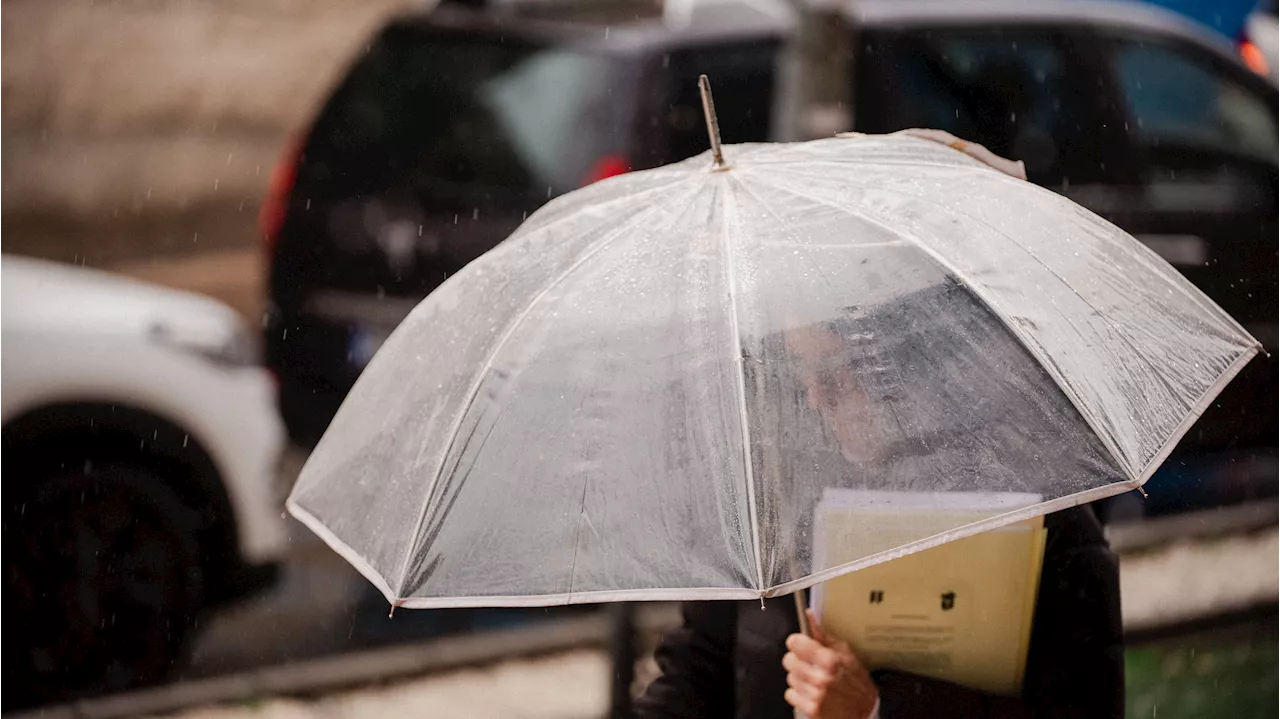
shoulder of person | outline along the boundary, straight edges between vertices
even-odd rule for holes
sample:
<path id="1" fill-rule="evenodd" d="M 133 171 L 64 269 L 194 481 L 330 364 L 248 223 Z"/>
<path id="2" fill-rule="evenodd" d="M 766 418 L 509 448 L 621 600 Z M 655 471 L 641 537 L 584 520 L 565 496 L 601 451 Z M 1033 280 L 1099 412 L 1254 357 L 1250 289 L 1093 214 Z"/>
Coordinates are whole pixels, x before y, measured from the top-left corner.
<path id="1" fill-rule="evenodd" d="M 1100 547 L 1110 548 L 1097 514 L 1092 505 L 1082 505 L 1045 515 L 1045 526 L 1048 534 L 1047 541 L 1050 547 L 1059 551 L 1074 548 Z"/>

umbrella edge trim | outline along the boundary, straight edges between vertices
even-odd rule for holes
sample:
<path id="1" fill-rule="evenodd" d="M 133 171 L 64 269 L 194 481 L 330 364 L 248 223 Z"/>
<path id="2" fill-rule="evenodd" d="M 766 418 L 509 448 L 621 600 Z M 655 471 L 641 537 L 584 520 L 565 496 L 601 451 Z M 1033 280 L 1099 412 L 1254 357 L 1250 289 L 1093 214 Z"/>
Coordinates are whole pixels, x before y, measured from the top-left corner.
<path id="1" fill-rule="evenodd" d="M 476 608 L 491 607 L 538 607 L 630 601 L 655 601 L 720 600 L 737 601 L 762 599 L 761 592 L 744 588 L 696 588 L 653 588 L 626 590 L 596 590 L 580 592 L 531 595 L 501 595 L 466 597 L 415 597 L 398 600 L 396 606 L 412 609 Z"/>
<path id="2" fill-rule="evenodd" d="M 959 527 L 909 544 L 823 570 L 798 579 L 769 587 L 761 593 L 762 598 L 772 598 L 799 591 L 852 572 L 954 541 L 1019 522 L 1095 501 L 1137 489 L 1143 481 L 1132 479 L 1124 479 L 1119 481 L 1043 502 L 991 518 Z"/>
<path id="3" fill-rule="evenodd" d="M 1248 363 L 1262 351 L 1262 345 L 1254 339 L 1255 344 L 1242 351 L 1213 383 L 1209 385 L 1181 422 L 1170 434 L 1161 447 L 1144 466 L 1139 478 L 1141 484 L 1145 484 L 1170 455 L 1184 437 L 1223 390 L 1244 368 Z M 1244 334 L 1252 339 L 1252 335 Z"/>
<path id="4" fill-rule="evenodd" d="M 399 600 L 391 590 L 385 578 L 375 569 L 355 550 L 336 535 L 316 517 L 290 497 L 286 502 L 286 508 L 288 512 L 324 541 L 332 549 L 351 565 L 380 591 L 389 603 L 396 606 Z"/>

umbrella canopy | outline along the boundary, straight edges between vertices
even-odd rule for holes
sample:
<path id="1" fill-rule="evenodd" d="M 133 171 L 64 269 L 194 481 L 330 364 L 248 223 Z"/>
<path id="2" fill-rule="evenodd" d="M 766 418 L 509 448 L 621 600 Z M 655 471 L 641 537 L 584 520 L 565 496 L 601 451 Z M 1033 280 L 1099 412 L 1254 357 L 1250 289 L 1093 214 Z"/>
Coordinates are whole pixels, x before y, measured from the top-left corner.
<path id="1" fill-rule="evenodd" d="M 834 138 L 799 144 L 725 146 L 726 167 L 714 166 L 709 153 L 678 164 L 610 179 L 557 199 L 533 215 L 510 239 L 454 276 L 419 305 L 373 358 L 305 467 L 288 503 L 290 510 L 365 574 L 396 605 L 424 607 L 537 605 L 634 599 L 761 598 L 786 593 L 853 569 L 993 527 L 1140 487 L 1231 377 L 1259 350 L 1259 343 L 1165 262 L 1122 231 L 1060 196 L 992 169 L 969 155 L 918 137 L 895 135 Z M 1024 498 L 977 520 L 968 515 L 911 526 L 864 527 L 831 567 L 812 558 L 814 512 L 824 493 L 835 488 L 938 498 L 974 492 Z"/>

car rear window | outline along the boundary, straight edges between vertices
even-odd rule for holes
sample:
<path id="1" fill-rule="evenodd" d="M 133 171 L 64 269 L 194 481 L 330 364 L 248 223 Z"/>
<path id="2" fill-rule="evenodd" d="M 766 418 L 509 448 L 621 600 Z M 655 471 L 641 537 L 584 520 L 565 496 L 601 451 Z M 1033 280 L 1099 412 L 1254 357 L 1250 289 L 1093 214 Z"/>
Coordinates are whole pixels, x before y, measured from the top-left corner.
<path id="1" fill-rule="evenodd" d="M 609 99 L 610 79 L 616 68 L 604 58 L 570 49 L 497 37 L 456 38 L 411 27 L 394 26 L 385 31 L 356 65 L 327 105 L 310 134 L 298 185 L 308 185 L 309 195 L 346 197 L 390 190 L 415 190 L 447 203 L 451 197 L 464 204 L 476 191 L 550 197 L 582 185 L 595 162 L 623 150 L 625 109 Z"/>
<path id="2" fill-rule="evenodd" d="M 1181 148 L 1192 155 L 1207 152 L 1255 160 L 1275 165 L 1277 157 L 1277 124 L 1274 93 L 1269 97 L 1252 92 L 1225 67 L 1217 67 L 1204 54 L 1193 54 L 1164 43 L 1125 38 L 1114 45 L 1115 72 L 1131 119 L 1130 133 L 1139 145 Z"/>
<path id="3" fill-rule="evenodd" d="M 1032 181 L 1044 184 L 1095 180 L 1103 174 L 1103 159 L 1089 104 L 1074 73 L 1068 45 L 1058 33 L 1046 28 L 968 28 L 937 30 L 906 30 L 867 34 L 855 89 L 856 129 L 869 132 L 889 132 L 912 127 L 939 128 L 981 144 L 999 155 L 1023 160 Z"/>

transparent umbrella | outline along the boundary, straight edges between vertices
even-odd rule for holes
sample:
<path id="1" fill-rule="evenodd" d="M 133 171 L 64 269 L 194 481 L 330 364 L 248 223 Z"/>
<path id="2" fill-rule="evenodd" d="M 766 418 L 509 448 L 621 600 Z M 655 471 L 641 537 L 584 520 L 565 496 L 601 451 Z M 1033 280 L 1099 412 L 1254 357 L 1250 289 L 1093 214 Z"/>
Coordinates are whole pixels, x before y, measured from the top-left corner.
<path id="1" fill-rule="evenodd" d="M 308 461 L 287 504 L 290 510 L 372 581 L 396 607 L 528 606 L 622 600 L 757 599 L 788 593 L 855 569 L 977 532 L 1140 487 L 1223 387 L 1260 348 L 1256 340 L 1166 263 L 1127 234 L 1057 194 L 1016 179 L 944 144 L 903 134 L 830 138 L 806 143 L 727 146 L 673 165 L 613 178 L 558 198 L 533 215 L 510 239 L 451 278 L 417 307 L 374 357 Z M 812 552 L 815 508 L 832 489 L 940 497 L 980 494 L 1023 498 L 986 513 L 905 527 L 886 512 L 886 526 L 863 525 L 835 560 Z"/>

